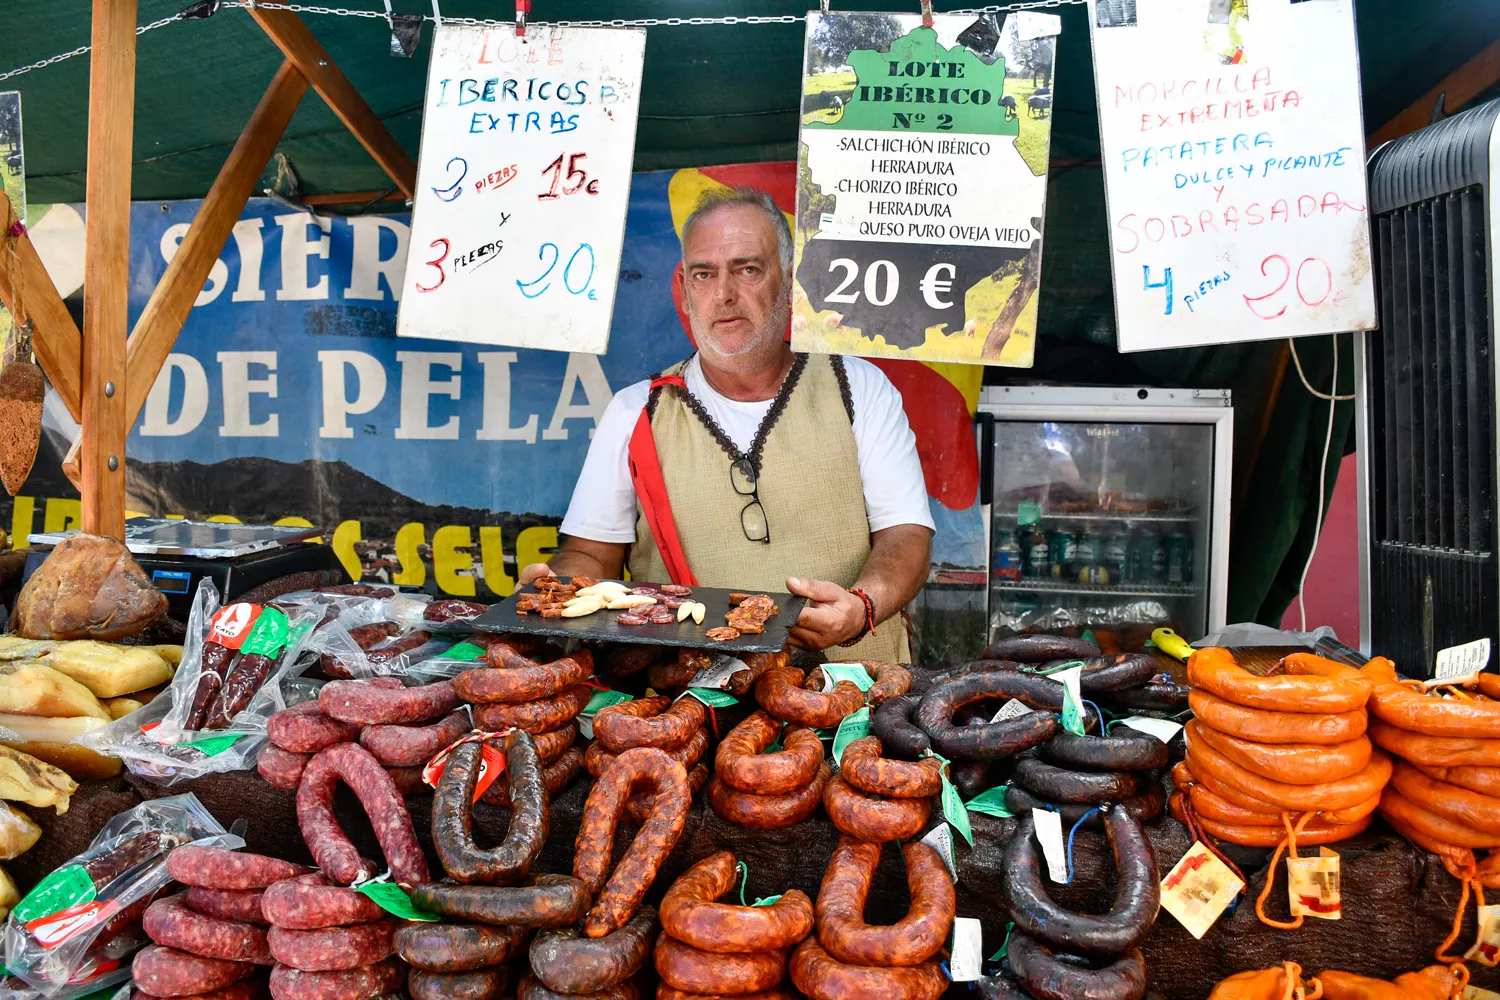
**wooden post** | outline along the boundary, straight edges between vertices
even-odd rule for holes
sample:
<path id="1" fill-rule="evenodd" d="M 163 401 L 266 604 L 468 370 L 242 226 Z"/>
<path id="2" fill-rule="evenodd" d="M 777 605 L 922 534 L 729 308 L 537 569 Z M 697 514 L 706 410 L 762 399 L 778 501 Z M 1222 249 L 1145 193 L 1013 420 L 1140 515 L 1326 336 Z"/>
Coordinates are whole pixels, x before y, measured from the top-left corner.
<path id="1" fill-rule="evenodd" d="M 125 445 L 129 427 L 126 417 L 125 364 L 128 309 L 131 176 L 136 54 L 137 0 L 93 0 L 87 166 L 82 394 L 83 440 L 81 460 L 82 530 L 123 539 L 125 511 Z"/>
<path id="2" fill-rule="evenodd" d="M 75 421 L 81 419 L 80 388 L 81 337 L 78 328 L 28 236 L 24 233 L 14 236 L 8 235 L 18 221 L 8 197 L 0 198 L 0 236 L 0 299 L 10 311 L 14 322 L 33 321 L 33 349 L 42 367 Z"/>
<path id="3" fill-rule="evenodd" d="M 1439 98 L 1443 98 L 1445 106 L 1460 107 L 1476 97 L 1500 79 L 1500 41 L 1495 41 L 1447 76 L 1412 104 L 1372 133 L 1367 140 L 1367 147 L 1371 149 L 1382 143 L 1430 125 L 1433 110 Z"/>

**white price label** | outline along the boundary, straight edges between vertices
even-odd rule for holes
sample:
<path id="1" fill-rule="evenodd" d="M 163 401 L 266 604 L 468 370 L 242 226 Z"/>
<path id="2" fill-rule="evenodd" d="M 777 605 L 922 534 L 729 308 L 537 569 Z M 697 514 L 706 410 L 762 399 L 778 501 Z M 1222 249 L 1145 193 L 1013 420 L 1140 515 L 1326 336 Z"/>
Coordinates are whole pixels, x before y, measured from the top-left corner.
<path id="1" fill-rule="evenodd" d="M 699 688 L 726 689 L 731 678 L 735 673 L 749 668 L 743 661 L 725 654 L 715 655 L 709 664 L 698 671 L 690 681 L 689 686 Z"/>
<path id="2" fill-rule="evenodd" d="M 1121 724 L 1153 736 L 1165 743 L 1170 741 L 1184 728 L 1181 724 L 1173 721 L 1140 716 L 1133 716 L 1120 720 Z"/>
<path id="3" fill-rule="evenodd" d="M 980 980 L 982 973 L 982 957 L 981 924 L 977 918 L 955 917 L 953 927 L 953 935 L 949 967 L 951 980 L 955 982 L 970 982 Z"/>
<path id="4" fill-rule="evenodd" d="M 1475 641 L 1439 650 L 1436 656 L 1435 678 L 1443 680 L 1470 675 L 1483 670 L 1489 663 L 1491 651 L 1490 639 L 1486 637 Z"/>
<path id="5" fill-rule="evenodd" d="M 1032 811 L 1037 837 L 1042 846 L 1049 870 L 1049 877 L 1054 883 L 1067 883 L 1068 875 L 1064 844 L 1061 829 L 1061 813 L 1035 807 Z"/>
<path id="6" fill-rule="evenodd" d="M 940 854 L 952 877 L 956 883 L 958 879 L 951 828 L 944 823 L 937 826 L 922 838 L 921 842 L 933 848 Z"/>
<path id="7" fill-rule="evenodd" d="M 1012 698 L 1003 705 L 995 714 L 990 721 L 992 724 L 1017 718 L 1029 713 L 1033 710 L 1017 699 Z"/>

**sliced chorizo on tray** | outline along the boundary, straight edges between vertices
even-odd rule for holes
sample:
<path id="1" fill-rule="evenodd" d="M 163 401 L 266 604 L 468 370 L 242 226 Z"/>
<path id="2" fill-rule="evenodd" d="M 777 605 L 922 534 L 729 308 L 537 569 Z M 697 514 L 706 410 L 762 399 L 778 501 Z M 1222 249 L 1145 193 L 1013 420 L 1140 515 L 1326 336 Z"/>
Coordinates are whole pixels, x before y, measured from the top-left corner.
<path id="1" fill-rule="evenodd" d="M 817 937 L 824 948 L 839 961 L 857 965 L 886 966 L 913 966 L 928 961 L 941 950 L 953 925 L 956 903 L 956 887 L 940 855 L 931 847 L 915 840 L 902 845 L 911 902 L 907 913 L 894 924 L 880 926 L 865 924 L 863 915 L 869 890 L 880 858 L 881 846 L 844 836 L 836 848 L 823 879 L 816 905 Z"/>
<path id="2" fill-rule="evenodd" d="M 735 856 L 727 851 L 721 851 L 699 861 L 669 887 L 662 901 L 660 914 L 663 930 L 669 935 L 701 951 L 723 953 L 778 951 L 795 944 L 807 936 L 814 926 L 814 908 L 811 900 L 799 890 L 789 889 L 776 902 L 765 906 L 747 906 L 717 901 L 733 887 L 737 872 Z"/>
<path id="3" fill-rule="evenodd" d="M 783 795 L 804 788 L 812 782 L 824 757 L 822 741 L 814 731 L 805 727 L 784 725 L 762 709 L 748 716 L 725 735 L 715 752 L 714 771 L 717 777 L 732 788 L 761 795 Z M 783 740 L 783 748 L 770 753 L 766 752 L 780 735 Z"/>

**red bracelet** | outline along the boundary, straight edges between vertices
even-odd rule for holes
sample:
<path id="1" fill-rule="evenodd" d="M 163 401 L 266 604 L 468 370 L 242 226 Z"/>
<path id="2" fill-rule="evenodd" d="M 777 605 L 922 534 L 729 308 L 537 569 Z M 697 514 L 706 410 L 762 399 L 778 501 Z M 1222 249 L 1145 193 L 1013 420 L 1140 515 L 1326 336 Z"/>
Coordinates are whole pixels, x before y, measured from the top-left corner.
<path id="1" fill-rule="evenodd" d="M 847 590 L 861 599 L 865 607 L 866 617 L 864 628 L 853 637 L 838 644 L 841 648 L 851 646 L 859 642 L 867 635 L 873 636 L 877 634 L 875 624 L 875 611 L 873 601 L 863 588 L 852 587 Z"/>

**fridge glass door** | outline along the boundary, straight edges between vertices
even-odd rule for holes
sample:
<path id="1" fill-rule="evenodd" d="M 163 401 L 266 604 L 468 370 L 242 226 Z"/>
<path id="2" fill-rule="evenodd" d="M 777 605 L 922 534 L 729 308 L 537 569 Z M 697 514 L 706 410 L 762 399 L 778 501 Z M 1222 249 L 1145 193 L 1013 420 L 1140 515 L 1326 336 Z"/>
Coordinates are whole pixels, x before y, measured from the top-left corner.
<path id="1" fill-rule="evenodd" d="M 1207 632 L 1214 428 L 1211 424 L 1000 420 L 996 421 L 995 486 L 992 515 L 989 629 L 991 640 L 1022 629 L 1092 631 L 1099 640 L 1128 649 L 1138 648 L 1153 629 L 1167 624 L 1191 642 Z"/>

